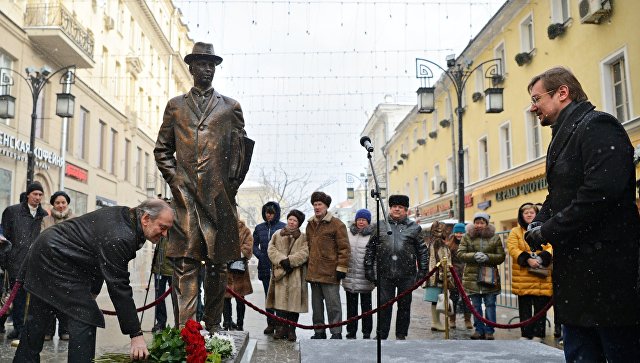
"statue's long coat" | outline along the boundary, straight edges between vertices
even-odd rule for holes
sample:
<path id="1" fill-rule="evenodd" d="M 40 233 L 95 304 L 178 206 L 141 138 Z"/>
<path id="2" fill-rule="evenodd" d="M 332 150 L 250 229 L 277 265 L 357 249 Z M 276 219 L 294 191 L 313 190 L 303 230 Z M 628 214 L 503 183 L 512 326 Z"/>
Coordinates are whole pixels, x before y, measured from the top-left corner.
<path id="1" fill-rule="evenodd" d="M 169 236 L 167 256 L 200 259 L 207 257 L 211 263 L 222 263 L 240 257 L 235 196 L 248 170 L 254 142 L 246 137 L 243 115 L 240 105 L 237 101 L 221 95 L 214 90 L 204 113 L 197 107 L 191 92 L 171 99 L 167 104 L 154 151 L 157 166 L 171 189 L 176 216 L 174 227 Z M 206 256 L 203 250 L 206 246 Z"/>

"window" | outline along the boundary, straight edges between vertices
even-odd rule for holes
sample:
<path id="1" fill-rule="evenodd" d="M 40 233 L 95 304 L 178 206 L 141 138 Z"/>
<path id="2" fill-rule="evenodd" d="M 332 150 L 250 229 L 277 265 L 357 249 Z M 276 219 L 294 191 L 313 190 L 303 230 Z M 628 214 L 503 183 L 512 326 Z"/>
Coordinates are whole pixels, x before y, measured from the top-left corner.
<path id="1" fill-rule="evenodd" d="M 12 69 L 13 65 L 13 60 L 9 56 L 9 55 L 5 53 L 0 49 L 0 68 L 7 68 Z M 3 74 L 0 75 L 0 78 L 5 78 L 5 72 L 7 76 L 10 76 L 10 71 L 3 71 Z M 0 119 L 5 124 L 9 124 L 9 119 Z"/>
<path id="2" fill-rule="evenodd" d="M 423 121 L 423 138 L 426 140 L 428 137 L 428 122 L 426 118 Z M 435 110 L 434 111 L 435 113 Z"/>
<path id="3" fill-rule="evenodd" d="M 424 171 L 424 179 L 423 183 L 424 187 L 423 186 L 424 192 L 424 201 L 428 201 L 429 200 L 430 190 L 430 184 L 429 175 L 428 171 Z"/>
<path id="4" fill-rule="evenodd" d="M 113 78 L 114 82 L 114 95 L 116 99 L 120 99 L 121 95 L 121 89 L 120 91 L 121 86 L 120 82 L 121 72 L 121 66 L 119 62 L 115 62 L 115 74 Z"/>
<path id="5" fill-rule="evenodd" d="M 437 131 L 438 121 L 438 111 L 436 110 L 434 110 L 432 114 L 433 114 L 432 122 L 431 131 Z"/>
<path id="6" fill-rule="evenodd" d="M 611 56 L 602 63 L 602 67 L 604 96 L 604 110 L 614 115 L 621 122 L 628 121 L 633 113 L 633 104 L 629 102 L 629 94 L 630 84 L 628 68 L 627 60 L 626 48 Z"/>
<path id="7" fill-rule="evenodd" d="M 418 144 L 417 145 L 418 135 L 418 127 L 415 127 L 413 130 L 413 142 L 412 144 L 414 149 Z"/>
<path id="8" fill-rule="evenodd" d="M 4 211 L 6 207 L 12 205 L 11 200 L 12 200 L 11 196 L 13 195 L 11 191 L 12 180 L 12 175 L 11 171 L 4 169 L 0 168 L 0 208 Z"/>
<path id="9" fill-rule="evenodd" d="M 489 176 L 488 149 L 488 145 L 486 136 L 478 140 L 478 154 L 479 158 L 478 163 L 479 168 L 478 173 L 479 180 L 485 179 Z"/>
<path id="10" fill-rule="evenodd" d="M 109 53 L 107 48 L 103 47 L 102 52 L 102 64 L 101 75 L 102 85 L 106 87 L 110 78 L 109 73 L 108 65 L 109 59 Z"/>
<path id="11" fill-rule="evenodd" d="M 510 124 L 507 122 L 501 126 L 499 131 L 500 135 L 501 162 L 501 170 L 507 170 L 512 167 L 511 141 Z"/>
<path id="12" fill-rule="evenodd" d="M 527 154 L 528 160 L 532 160 L 537 158 L 541 156 L 542 152 L 541 138 L 541 134 L 540 125 L 535 115 L 527 110 L 525 112 L 525 125 L 527 141 Z"/>
<path id="13" fill-rule="evenodd" d="M 534 38 L 533 25 L 532 14 L 529 14 L 520 24 L 521 52 L 531 52 L 534 48 Z"/>
<path id="14" fill-rule="evenodd" d="M 136 161 L 135 169 L 136 185 L 137 187 L 141 187 L 142 179 L 142 164 L 141 166 L 142 160 L 142 149 L 139 147 L 137 147 L 136 158 L 135 163 Z"/>
<path id="15" fill-rule="evenodd" d="M 87 201 L 88 197 L 87 194 L 82 193 L 71 189 L 65 188 L 65 192 L 69 195 L 70 199 L 69 207 L 73 212 L 74 216 L 79 216 L 87 213 Z"/>
<path id="16" fill-rule="evenodd" d="M 414 178 L 414 182 L 415 196 L 414 201 L 420 201 L 420 192 L 419 179 L 417 176 Z M 418 204 L 417 202 L 416 204 Z"/>
<path id="17" fill-rule="evenodd" d="M 110 129 L 110 148 L 109 146 L 110 151 L 108 155 L 107 170 L 109 173 L 115 175 L 116 173 L 116 166 L 117 140 L 117 131 L 113 129 Z"/>
<path id="18" fill-rule="evenodd" d="M 126 181 L 130 181 L 130 156 L 131 142 L 129 139 L 125 139 L 124 154 L 124 180 Z"/>
<path id="19" fill-rule="evenodd" d="M 475 92 L 478 92 L 483 93 L 485 89 L 484 86 L 484 75 L 483 66 L 481 65 L 476 69 L 475 80 Z"/>
<path id="20" fill-rule="evenodd" d="M 500 59 L 499 70 L 499 74 L 503 75 L 504 77 L 506 74 L 506 61 L 505 63 L 506 56 L 504 43 L 502 43 L 496 47 L 494 51 L 494 58 Z"/>
<path id="21" fill-rule="evenodd" d="M 410 183 L 408 182 L 406 182 L 403 194 L 407 196 L 410 196 L 411 195 L 410 190 L 411 186 L 410 188 Z"/>
<path id="22" fill-rule="evenodd" d="M 97 164 L 100 169 L 105 169 L 105 154 L 104 150 L 106 143 L 105 144 L 106 132 L 107 128 L 105 122 L 99 119 L 98 140 L 97 150 L 98 150 L 97 156 L 98 160 L 97 159 Z"/>
<path id="23" fill-rule="evenodd" d="M 146 189 L 148 190 L 154 187 L 153 183 L 152 182 L 150 186 L 149 169 L 149 155 L 146 151 L 144 154 L 144 184 Z"/>
<path id="24" fill-rule="evenodd" d="M 569 0 L 550 0 L 551 5 L 552 23 L 564 23 L 568 21 L 570 17 L 569 10 Z"/>
<path id="25" fill-rule="evenodd" d="M 90 112 L 82 107 L 80 109 L 80 116 L 76 124 L 76 128 L 74 131 L 74 143 L 75 145 L 74 156 L 80 159 L 85 160 L 87 155 L 86 144 L 86 136 L 85 134 L 88 128 Z"/>
<path id="26" fill-rule="evenodd" d="M 447 174 L 446 179 L 450 190 L 453 183 L 456 178 L 456 170 L 455 166 L 454 157 L 450 155 L 447 159 Z"/>

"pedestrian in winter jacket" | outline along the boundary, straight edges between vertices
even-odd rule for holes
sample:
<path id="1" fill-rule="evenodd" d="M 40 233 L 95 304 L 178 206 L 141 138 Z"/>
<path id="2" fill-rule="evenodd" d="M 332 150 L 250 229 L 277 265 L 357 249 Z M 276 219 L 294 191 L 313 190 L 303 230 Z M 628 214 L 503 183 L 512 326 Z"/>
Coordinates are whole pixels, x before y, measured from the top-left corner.
<path id="1" fill-rule="evenodd" d="M 464 235 L 466 227 L 464 223 L 456 223 L 453 227 L 452 232 L 447 238 L 445 242 L 451 253 L 451 264 L 459 277 L 463 276 L 464 267 L 465 263 L 458 258 L 457 253 L 460 244 Z M 465 326 L 466 329 L 473 329 L 473 326 L 471 322 L 471 312 L 463 301 L 461 301 L 461 293 L 456 286 L 451 291 L 451 299 L 454 305 L 454 310 L 457 315 L 461 311 L 463 314 Z M 455 330 L 456 324 L 456 314 L 450 316 L 450 328 Z"/>
<path id="2" fill-rule="evenodd" d="M 9 273 L 10 289 L 12 289 L 19 275 L 20 269 L 26 257 L 30 247 L 41 232 L 42 222 L 43 218 L 49 214 L 40 206 L 43 195 L 43 186 L 38 182 L 33 182 L 27 187 L 26 196 L 26 200 L 18 204 L 7 207 L 2 214 L 2 225 L 4 229 L 4 235 L 12 244 L 11 250 L 7 253 L 7 257 L 4 263 L 5 273 Z M 7 336 L 8 339 L 19 339 L 24 325 L 24 319 L 27 296 L 25 289 L 20 287 L 13 301 L 11 315 L 13 321 L 14 329 Z"/>
<path id="3" fill-rule="evenodd" d="M 532 251 L 524 239 L 524 233 L 529 224 L 533 221 L 538 211 L 537 207 L 531 203 L 524 203 L 518 210 L 518 226 L 514 227 L 509 234 L 507 242 L 507 249 L 512 259 L 512 291 L 518 298 L 519 318 L 521 322 L 528 320 L 534 315 L 539 313 L 547 304 L 551 298 L 552 292 L 552 280 L 549 268 L 552 262 L 552 248 L 550 244 L 545 244 L 540 250 Z M 540 341 L 544 339 L 546 334 L 546 312 L 540 319 L 528 325 L 521 327 L 521 337 L 531 340 Z"/>
<path id="4" fill-rule="evenodd" d="M 288 213 L 286 226 L 274 234 L 268 248 L 268 254 L 273 266 L 274 275 L 269 286 L 266 302 L 266 306 L 275 310 L 278 316 L 295 323 L 297 322 L 300 314 L 308 311 L 308 290 L 306 280 L 307 265 L 309 253 L 308 244 L 305 234 L 300 231 L 299 226 L 305 219 L 304 213 L 294 209 Z M 279 323 L 273 339 L 286 339 L 295 343 L 297 337 L 295 331 L 295 327 L 289 324 Z"/>
<path id="5" fill-rule="evenodd" d="M 235 298 L 236 304 L 236 323 L 233 322 L 232 313 L 232 295 L 225 291 L 224 299 L 223 318 L 223 330 L 234 330 L 243 331 L 243 325 L 246 307 L 244 302 L 240 298 Z M 252 293 L 253 291 L 251 283 L 249 271 L 246 267 L 243 273 L 230 271 L 227 275 L 227 286 L 243 297 Z M 239 219 L 238 224 L 239 238 L 241 254 L 241 258 L 247 268 L 248 261 L 252 256 L 253 244 L 253 238 L 250 230 L 243 221 Z"/>
<path id="6" fill-rule="evenodd" d="M 366 279 L 364 267 L 364 258 L 366 251 L 366 246 L 375 226 L 370 224 L 371 220 L 371 213 L 365 209 L 361 209 L 356 212 L 355 220 L 350 226 L 348 235 L 351 248 L 351 252 L 348 271 L 346 277 L 341 281 L 346 294 L 347 304 L 347 320 L 358 315 L 358 300 L 360 299 L 361 312 L 363 313 L 372 309 L 372 291 L 376 285 Z M 373 320 L 372 316 L 367 316 L 362 319 L 362 327 L 363 339 L 369 339 L 372 329 L 372 324 Z M 358 326 L 358 321 L 354 321 L 347 324 L 347 339 L 355 339 Z"/>
<path id="7" fill-rule="evenodd" d="M 311 285 L 312 305 L 313 313 L 312 317 L 314 325 L 324 324 L 324 311 L 326 307 L 329 323 L 336 323 L 342 320 L 342 305 L 340 299 L 340 280 L 346 277 L 350 256 L 350 247 L 345 226 L 342 221 L 332 215 L 328 210 L 331 203 L 331 197 L 323 192 L 317 191 L 312 193 L 311 200 L 315 215 L 307 222 L 306 233 L 309 246 L 309 258 L 307 280 Z M 338 326 L 330 329 L 332 339 L 342 339 L 342 327 Z M 326 339 L 325 329 L 316 329 L 312 339 Z"/>
<path id="8" fill-rule="evenodd" d="M 271 263 L 268 254 L 268 246 L 271 239 L 275 232 L 285 227 L 285 223 L 280 221 L 281 210 L 279 204 L 274 201 L 269 201 L 262 206 L 262 215 L 264 222 L 257 225 L 254 230 L 253 235 L 253 254 L 258 260 L 258 279 L 262 282 L 266 299 L 271 277 Z M 269 335 L 275 333 L 276 325 L 272 318 L 267 315 L 267 326 L 263 333 Z M 267 312 L 274 314 L 273 310 L 267 308 Z"/>
<path id="9" fill-rule="evenodd" d="M 549 193 L 525 238 L 534 251 L 548 241 L 553 247 L 553 279 L 554 312 L 563 326 L 565 359 L 569 361 L 637 361 L 640 354 L 640 298 L 638 289 L 640 220 L 636 203 L 636 168 L 633 162 L 634 149 L 622 122 L 609 114 L 595 110 L 575 76 L 567 68 L 555 67 L 535 76 L 527 86 L 532 102 L 529 112 L 536 113 L 541 125 L 552 127 L 552 138 L 546 157 L 546 175 Z"/>
<path id="10" fill-rule="evenodd" d="M 429 262 L 427 270 L 430 271 L 435 268 L 441 261 L 444 256 L 451 262 L 451 254 L 449 249 L 444 242 L 446 224 L 435 221 L 431 225 L 429 237 L 425 243 L 428 249 Z M 443 293 L 444 282 L 443 273 L 444 266 L 440 264 L 440 268 L 425 282 L 425 289 L 424 300 L 431 303 L 431 314 L 432 318 L 431 327 L 431 331 L 444 331 L 445 327 L 440 318 L 440 313 L 436 308 L 439 294 Z M 448 289 L 452 289 L 454 287 L 449 278 Z M 445 313 L 445 319 L 447 318 Z"/>
<path id="11" fill-rule="evenodd" d="M 496 323 L 496 297 L 501 291 L 500 278 L 496 279 L 493 284 L 482 283 L 478 281 L 481 270 L 486 271 L 485 267 L 492 267 L 497 276 L 497 266 L 503 263 L 506 255 L 501 240 L 495 233 L 495 227 L 489 224 L 489 215 L 483 212 L 479 212 L 474 215 L 474 223 L 466 226 L 466 232 L 458 249 L 457 255 L 465 264 L 462 281 L 465 291 L 471 299 L 474 308 L 478 313 L 483 314 L 482 302 L 486 307 L 484 316 L 488 320 Z M 476 340 L 481 339 L 494 340 L 494 328 L 484 323 L 478 319 L 474 318 L 475 331 L 470 338 Z"/>
<path id="12" fill-rule="evenodd" d="M 427 274 L 428 256 L 428 251 L 421 237 L 421 227 L 416 223 L 408 218 L 409 197 L 404 195 L 392 195 L 388 197 L 390 206 L 388 224 L 384 223 L 379 226 L 380 238 L 375 231 L 368 242 L 365 257 L 365 273 L 368 280 L 374 282 L 379 290 L 380 297 L 379 306 L 394 298 L 400 293 L 412 287 L 416 282 Z M 397 311 L 395 335 L 397 340 L 405 340 L 407 335 L 410 322 L 412 294 L 409 294 L 397 301 Z M 390 307 L 379 312 L 380 316 L 380 339 L 387 339 L 389 334 L 392 312 Z M 379 261 L 379 277 L 375 272 L 376 261 Z M 392 235 L 386 234 L 390 227 Z"/>

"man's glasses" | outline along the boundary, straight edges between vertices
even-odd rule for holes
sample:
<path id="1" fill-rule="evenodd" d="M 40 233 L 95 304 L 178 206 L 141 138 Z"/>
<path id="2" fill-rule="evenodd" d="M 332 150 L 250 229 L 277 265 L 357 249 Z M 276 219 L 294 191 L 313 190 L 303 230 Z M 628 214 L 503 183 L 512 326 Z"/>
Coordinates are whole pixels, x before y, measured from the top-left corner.
<path id="1" fill-rule="evenodd" d="M 539 101 L 542 97 L 543 95 L 547 94 L 551 94 L 555 92 L 556 90 L 554 89 L 538 95 L 531 97 L 531 104 L 532 106 L 536 106 Z"/>

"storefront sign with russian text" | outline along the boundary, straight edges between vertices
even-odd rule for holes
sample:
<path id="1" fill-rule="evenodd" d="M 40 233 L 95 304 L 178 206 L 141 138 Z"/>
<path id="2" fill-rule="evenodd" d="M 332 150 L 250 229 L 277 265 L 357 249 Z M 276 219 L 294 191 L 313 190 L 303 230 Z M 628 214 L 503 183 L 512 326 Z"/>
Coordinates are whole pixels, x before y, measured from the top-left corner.
<path id="1" fill-rule="evenodd" d="M 10 157 L 20 161 L 27 160 L 27 157 L 30 147 L 29 143 L 0 131 L 0 145 L 3 149 L 0 153 L 2 155 Z M 36 166 L 47 169 L 51 166 L 63 167 L 64 161 L 61 156 L 58 155 L 54 152 L 42 149 L 36 146 L 34 149 L 34 153 L 36 161 Z"/>

